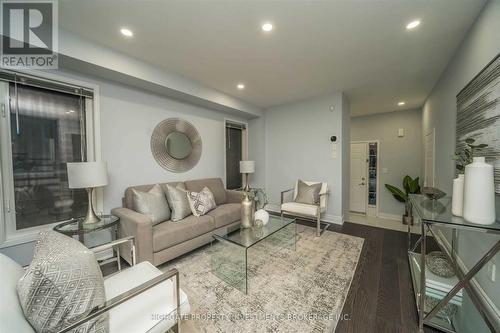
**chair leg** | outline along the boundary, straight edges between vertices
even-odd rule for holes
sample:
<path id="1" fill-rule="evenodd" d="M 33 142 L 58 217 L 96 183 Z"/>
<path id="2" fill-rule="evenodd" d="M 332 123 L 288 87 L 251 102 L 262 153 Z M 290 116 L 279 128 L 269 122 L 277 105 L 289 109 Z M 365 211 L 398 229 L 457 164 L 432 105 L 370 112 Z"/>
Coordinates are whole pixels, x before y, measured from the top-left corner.
<path id="1" fill-rule="evenodd" d="M 320 218 L 320 214 L 318 211 L 317 218 L 317 236 L 318 238 L 321 234 Z"/>

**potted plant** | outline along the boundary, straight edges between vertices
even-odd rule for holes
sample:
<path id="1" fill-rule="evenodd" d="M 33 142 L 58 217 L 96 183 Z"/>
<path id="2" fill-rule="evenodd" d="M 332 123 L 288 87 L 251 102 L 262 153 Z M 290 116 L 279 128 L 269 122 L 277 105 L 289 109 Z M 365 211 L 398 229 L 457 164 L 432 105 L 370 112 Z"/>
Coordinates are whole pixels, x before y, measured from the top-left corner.
<path id="1" fill-rule="evenodd" d="M 420 194 L 419 176 L 414 179 L 407 174 L 403 179 L 402 183 L 403 187 L 403 191 L 395 186 L 389 184 L 385 184 L 385 187 L 389 190 L 396 200 L 405 204 L 405 213 L 402 217 L 403 224 L 408 224 L 413 225 L 413 221 L 412 210 L 411 205 L 409 199 L 409 194 Z"/>
<path id="2" fill-rule="evenodd" d="M 477 157 L 477 152 L 482 150 L 488 147 L 488 144 L 482 144 L 474 145 L 476 139 L 470 137 L 465 140 L 466 147 L 461 150 L 456 152 L 453 158 L 456 162 L 455 164 L 458 174 L 463 174 L 465 171 L 465 166 L 473 162 L 473 157 Z"/>

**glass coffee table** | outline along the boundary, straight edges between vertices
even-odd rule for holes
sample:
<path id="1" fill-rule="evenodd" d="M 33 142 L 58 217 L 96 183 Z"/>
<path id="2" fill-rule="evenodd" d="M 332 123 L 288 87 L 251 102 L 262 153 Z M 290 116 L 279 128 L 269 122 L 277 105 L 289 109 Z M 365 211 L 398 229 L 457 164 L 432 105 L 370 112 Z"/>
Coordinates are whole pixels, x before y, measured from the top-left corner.
<path id="1" fill-rule="evenodd" d="M 213 274 L 230 285 L 246 294 L 248 293 L 248 271 L 249 251 L 253 246 L 262 242 L 268 242 L 270 246 L 278 251 L 282 248 L 296 250 L 296 226 L 295 219 L 283 218 L 276 216 L 270 216 L 269 222 L 264 226 L 244 229 L 239 226 L 229 227 L 216 231 L 213 236 L 217 243 L 213 244 L 212 249 L 211 265 Z M 265 255 L 272 255 L 272 253 L 268 253 Z"/>

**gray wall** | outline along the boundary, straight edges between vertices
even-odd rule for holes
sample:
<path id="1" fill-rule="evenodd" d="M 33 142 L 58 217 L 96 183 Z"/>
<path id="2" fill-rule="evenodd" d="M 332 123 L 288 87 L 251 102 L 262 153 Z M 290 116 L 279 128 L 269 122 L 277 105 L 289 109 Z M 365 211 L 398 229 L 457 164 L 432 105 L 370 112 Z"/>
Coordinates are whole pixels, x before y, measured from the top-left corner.
<path id="1" fill-rule="evenodd" d="M 342 92 L 268 109 L 265 113 L 266 153 L 266 182 L 270 203 L 278 207 L 280 200 L 280 191 L 293 187 L 297 179 L 328 182 L 330 193 L 327 213 L 324 219 L 332 222 L 341 223 L 343 214 L 342 209 L 342 180 L 343 174 L 342 165 L 343 141 L 350 138 L 343 138 L 342 124 L 347 121 L 343 118 L 348 111 L 343 112 Z M 332 158 L 330 136 L 337 135 L 338 139 L 337 159 Z M 333 112 L 329 109 L 333 105 Z M 344 106 L 349 105 L 344 101 Z"/>
<path id="2" fill-rule="evenodd" d="M 452 157 L 455 146 L 456 116 L 456 95 L 472 78 L 500 52 L 500 0 L 490 0 L 467 35 L 443 74 L 429 96 L 423 108 L 423 133 L 429 132 L 432 128 L 436 128 L 436 155 L 435 166 L 436 186 L 451 194 L 452 182 L 455 172 Z M 481 255 L 499 239 L 490 235 L 462 231 L 459 238 L 459 248 L 458 253 L 468 267 Z M 477 279 L 488 296 L 494 303 L 497 309 L 500 309 L 500 276 L 498 269 L 500 262 L 500 254 L 493 259 L 497 266 L 497 279 L 495 284 L 488 279 L 485 268 L 480 272 Z M 461 321 L 465 331 L 476 332 L 481 331 L 480 321 L 477 317 L 473 318 L 468 317 Z M 475 310 L 470 312 L 475 315 Z"/>
<path id="3" fill-rule="evenodd" d="M 421 110 L 417 109 L 415 110 L 399 111 L 374 115 L 355 117 L 351 118 L 351 141 L 357 141 L 380 140 L 379 155 L 379 167 L 380 171 L 379 184 L 379 214 L 402 215 L 404 211 L 404 205 L 393 198 L 389 191 L 383 185 L 387 183 L 401 188 L 401 183 L 404 176 L 409 175 L 414 178 L 418 176 L 422 178 L 422 141 Z M 404 137 L 398 137 L 398 129 L 402 127 L 405 131 Z M 382 173 L 382 168 L 388 168 L 388 173 Z"/>
<path id="4" fill-rule="evenodd" d="M 109 213 L 112 208 L 120 206 L 125 188 L 132 185 L 210 177 L 220 177 L 224 179 L 224 162 L 225 146 L 224 141 L 225 117 L 234 120 L 249 121 L 228 114 L 177 101 L 172 99 L 102 79 L 66 71 L 57 71 L 56 73 L 65 77 L 99 85 L 102 160 L 107 161 L 108 167 L 109 184 L 104 189 L 104 212 Z M 155 126 L 161 121 L 170 117 L 180 117 L 190 122 L 196 127 L 202 138 L 203 150 L 199 163 L 187 173 L 175 173 L 167 171 L 157 164 L 150 150 L 150 137 Z M 8 255 L 24 265 L 31 261 L 33 250 L 33 242 L 0 249 L 0 253 Z M 249 141 L 256 144 L 249 152 L 249 158 L 258 153 L 263 144 L 264 122 L 255 120 L 248 124 Z M 257 169 L 263 173 L 263 159 L 257 159 Z M 252 139 L 255 132 L 256 140 Z"/>

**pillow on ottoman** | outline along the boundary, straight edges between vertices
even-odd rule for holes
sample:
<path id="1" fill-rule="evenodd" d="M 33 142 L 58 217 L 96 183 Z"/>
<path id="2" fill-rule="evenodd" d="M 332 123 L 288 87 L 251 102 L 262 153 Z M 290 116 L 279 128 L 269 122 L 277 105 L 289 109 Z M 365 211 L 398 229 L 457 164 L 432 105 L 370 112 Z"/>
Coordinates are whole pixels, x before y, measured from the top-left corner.
<path id="1" fill-rule="evenodd" d="M 35 247 L 34 259 L 17 285 L 18 295 L 25 317 L 37 332 L 57 332 L 89 314 L 91 310 L 105 302 L 105 294 L 103 277 L 93 252 L 88 249 L 76 240 L 54 231 L 47 231 L 41 233 Z M 108 332 L 109 326 L 107 315 L 95 318 L 73 330 L 72 332 Z"/>

